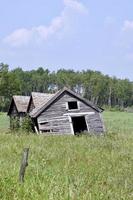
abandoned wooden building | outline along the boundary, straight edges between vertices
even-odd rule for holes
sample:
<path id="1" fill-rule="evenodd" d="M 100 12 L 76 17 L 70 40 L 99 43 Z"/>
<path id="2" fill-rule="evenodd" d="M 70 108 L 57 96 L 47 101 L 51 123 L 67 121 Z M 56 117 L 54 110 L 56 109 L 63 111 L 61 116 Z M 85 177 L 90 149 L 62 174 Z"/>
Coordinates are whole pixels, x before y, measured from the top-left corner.
<path id="1" fill-rule="evenodd" d="M 104 131 L 104 125 L 102 120 L 101 113 L 104 110 L 94 105 L 90 102 L 78 95 L 72 91 L 66 88 L 62 89 L 64 90 L 61 90 L 55 94 L 47 97 L 47 93 L 43 102 L 43 100 L 42 99 L 42 104 L 33 109 L 29 114 L 31 118 L 32 118 L 34 122 L 36 127 L 40 133 L 48 132 L 52 133 L 69 134 L 74 134 L 82 132 L 101 133 Z"/>
<path id="2" fill-rule="evenodd" d="M 10 127 L 11 125 L 11 121 L 12 119 L 17 117 L 20 123 L 21 123 L 23 118 L 26 116 L 27 112 L 27 108 L 29 104 L 30 97 L 28 96 L 13 96 L 11 102 L 7 115 L 8 114 L 10 118 Z"/>
<path id="3" fill-rule="evenodd" d="M 9 110 L 8 114 L 11 118 L 11 116 L 19 116 L 20 119 L 26 115 L 24 114 L 28 114 L 31 118 L 33 122 L 35 131 L 39 133 L 70 134 L 76 134 L 82 132 L 87 132 L 100 134 L 100 133 L 104 132 L 104 126 L 102 118 L 101 113 L 103 109 L 93 104 L 76 93 L 66 88 L 63 89 L 54 94 L 41 93 L 35 92 L 31 92 L 31 97 L 13 96 L 11 104 Z"/>

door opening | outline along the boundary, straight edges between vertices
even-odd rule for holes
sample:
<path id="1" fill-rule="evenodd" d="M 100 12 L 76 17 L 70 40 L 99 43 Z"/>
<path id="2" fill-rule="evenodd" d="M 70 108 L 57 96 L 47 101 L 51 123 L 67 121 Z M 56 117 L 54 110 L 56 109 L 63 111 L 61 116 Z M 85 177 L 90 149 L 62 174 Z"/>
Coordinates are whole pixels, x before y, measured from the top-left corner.
<path id="1" fill-rule="evenodd" d="M 85 118 L 85 116 L 80 116 L 78 117 L 72 117 L 72 122 L 73 126 L 74 134 L 77 134 L 82 132 L 87 131 L 87 126 Z"/>

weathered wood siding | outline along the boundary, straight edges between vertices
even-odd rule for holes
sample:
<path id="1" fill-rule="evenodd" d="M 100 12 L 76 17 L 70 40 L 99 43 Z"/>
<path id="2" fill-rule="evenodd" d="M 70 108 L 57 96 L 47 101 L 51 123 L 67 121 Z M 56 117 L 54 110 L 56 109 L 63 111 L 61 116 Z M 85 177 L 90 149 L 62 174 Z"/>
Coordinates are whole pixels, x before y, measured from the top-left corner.
<path id="1" fill-rule="evenodd" d="M 88 127 L 90 132 L 98 132 L 98 133 L 103 131 L 103 124 L 99 114 L 97 111 L 87 105 L 83 102 L 66 92 L 65 94 L 64 94 L 59 98 L 51 105 L 44 111 L 43 111 L 37 119 L 39 126 L 39 130 L 42 131 L 46 131 L 50 130 L 51 132 L 60 133 L 68 133 L 68 134 L 72 133 L 71 126 L 71 124 L 68 116 L 64 116 L 64 114 L 76 113 L 93 112 L 94 112 L 94 114 L 86 116 L 85 116 Z M 68 101 L 78 101 L 79 105 L 79 109 L 75 110 L 67 110 L 66 107 L 66 102 L 70 102 Z"/>
<path id="2" fill-rule="evenodd" d="M 48 123 L 45 124 L 41 123 L 43 124 L 39 124 L 39 127 L 40 131 L 44 131 L 46 132 L 48 131 L 56 133 L 61 133 L 70 134 L 71 132 L 70 126 L 69 119 L 68 117 L 61 117 L 63 116 L 56 118 L 51 118 L 49 119 L 47 118 Z"/>
<path id="3" fill-rule="evenodd" d="M 16 106 L 14 102 L 11 107 L 10 116 L 9 114 L 10 118 L 10 129 L 12 127 L 12 123 L 14 123 L 13 120 L 13 118 L 18 118 L 19 122 L 20 126 L 21 125 L 24 118 L 26 114 L 27 113 L 18 112 Z"/>
<path id="4" fill-rule="evenodd" d="M 18 112 L 15 104 L 13 104 L 11 108 L 10 117 L 16 117 L 20 118 L 20 120 L 25 117 L 26 113 L 20 112 Z"/>
<path id="5" fill-rule="evenodd" d="M 96 133 L 100 133 L 104 132 L 104 127 L 102 119 L 100 115 L 101 114 L 97 112 L 96 111 L 94 115 L 87 115 L 86 118 L 87 123 L 89 128 L 89 132 Z"/>
<path id="6" fill-rule="evenodd" d="M 26 112 L 30 113 L 35 107 L 33 101 L 33 100 L 32 98 L 29 104 L 28 111 Z"/>
<path id="7" fill-rule="evenodd" d="M 18 116 L 18 112 L 15 104 L 13 103 L 11 108 L 10 115 L 11 116 Z"/>

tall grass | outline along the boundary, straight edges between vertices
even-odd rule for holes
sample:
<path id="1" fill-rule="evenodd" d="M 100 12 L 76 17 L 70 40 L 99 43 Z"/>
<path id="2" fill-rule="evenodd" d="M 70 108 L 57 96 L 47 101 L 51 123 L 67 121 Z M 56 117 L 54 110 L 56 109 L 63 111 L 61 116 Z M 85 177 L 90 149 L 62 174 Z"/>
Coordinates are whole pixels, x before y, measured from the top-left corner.
<path id="1" fill-rule="evenodd" d="M 105 136 L 97 137 L 93 136 L 91 137 L 84 136 L 80 137 L 66 136 L 45 136 L 0 134 L 0 199 L 5 200 L 85 200 L 128 200 L 133 199 L 133 125 L 130 120 L 133 119 L 133 115 L 125 113 L 113 113 L 109 112 L 104 114 L 105 122 L 108 132 Z M 26 172 L 24 184 L 19 184 L 18 179 L 18 175 L 20 164 L 21 154 L 23 147 L 30 147 L 29 158 L 29 165 Z"/>
<path id="2" fill-rule="evenodd" d="M 9 130 L 9 118 L 6 113 L 1 113 L 0 111 L 0 132 L 4 132 Z"/>
<path id="3" fill-rule="evenodd" d="M 107 111 L 109 112 L 104 112 L 103 115 L 104 120 L 106 129 L 107 132 L 124 133 L 133 133 L 133 113 L 119 112 L 111 112 Z"/>

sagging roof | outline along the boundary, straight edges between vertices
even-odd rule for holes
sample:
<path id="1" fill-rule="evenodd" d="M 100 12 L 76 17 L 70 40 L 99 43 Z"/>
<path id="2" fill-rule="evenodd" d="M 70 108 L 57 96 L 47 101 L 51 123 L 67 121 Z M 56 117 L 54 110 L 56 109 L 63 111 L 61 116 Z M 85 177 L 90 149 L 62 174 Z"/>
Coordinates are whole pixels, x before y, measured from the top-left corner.
<path id="1" fill-rule="evenodd" d="M 8 114 L 9 115 L 11 111 L 11 108 L 13 104 L 14 103 L 19 114 L 21 111 L 22 113 L 26 113 L 27 112 L 27 108 L 29 103 L 30 97 L 28 96 L 13 96 L 12 99 L 9 109 Z"/>
<path id="2" fill-rule="evenodd" d="M 35 108 L 37 108 L 47 103 L 54 95 L 55 94 L 46 93 L 32 92 L 31 94 L 31 98 L 32 97 Z"/>
<path id="3" fill-rule="evenodd" d="M 34 109 L 33 110 L 30 114 L 30 115 L 32 118 L 36 118 L 38 116 L 49 106 L 61 95 L 65 92 L 66 92 L 70 94 L 78 99 L 82 101 L 89 106 L 98 112 L 102 112 L 103 110 L 103 109 L 93 104 L 89 101 L 80 96 L 76 93 L 72 91 L 65 87 L 65 88 L 61 90 L 54 94 L 52 94 L 48 100 L 43 103 L 38 107 L 37 107 Z"/>

